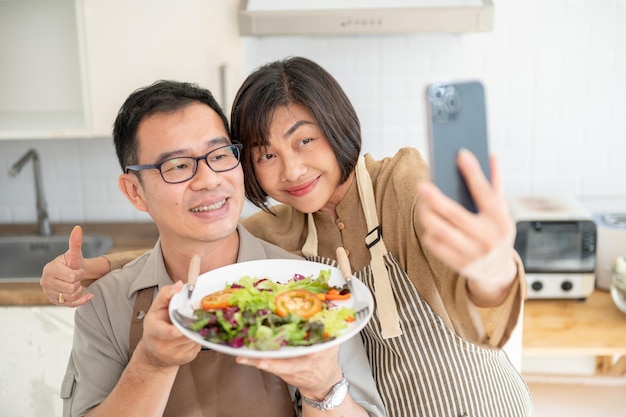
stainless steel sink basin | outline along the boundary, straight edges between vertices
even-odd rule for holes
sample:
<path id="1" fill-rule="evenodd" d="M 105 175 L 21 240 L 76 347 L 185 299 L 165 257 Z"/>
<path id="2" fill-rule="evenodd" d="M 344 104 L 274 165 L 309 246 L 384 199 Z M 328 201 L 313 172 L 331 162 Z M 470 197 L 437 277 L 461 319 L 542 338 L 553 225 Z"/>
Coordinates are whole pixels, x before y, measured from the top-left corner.
<path id="1" fill-rule="evenodd" d="M 0 236 L 0 281 L 4 282 L 11 281 L 31 281 L 38 280 L 41 276 L 44 265 L 51 260 L 68 250 L 69 235 L 38 236 Z M 83 239 L 82 250 L 84 257 L 95 257 L 106 253 L 113 243 L 112 238 L 102 235 L 84 235 Z"/>

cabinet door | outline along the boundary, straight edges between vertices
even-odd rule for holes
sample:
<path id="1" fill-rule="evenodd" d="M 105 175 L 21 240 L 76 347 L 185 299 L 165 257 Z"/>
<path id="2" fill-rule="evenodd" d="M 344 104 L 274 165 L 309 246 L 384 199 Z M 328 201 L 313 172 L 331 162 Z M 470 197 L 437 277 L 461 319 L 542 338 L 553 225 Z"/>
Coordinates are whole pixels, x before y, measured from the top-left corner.
<path id="1" fill-rule="evenodd" d="M 17 1 L 0 0 L 0 139 L 39 138 L 84 135 L 85 129 L 83 94 L 81 87 L 81 81 L 78 34 L 76 23 L 76 5 L 74 0 L 39 0 Z"/>
<path id="2" fill-rule="evenodd" d="M 128 95 L 137 88 L 148 85 L 157 80 L 164 79 L 193 82 L 210 89 L 227 113 L 241 78 L 242 66 L 242 42 L 238 33 L 237 18 L 238 0 L 187 0 L 183 2 L 172 0 L 76 0 L 81 2 L 84 61 L 84 66 L 88 129 L 93 135 L 110 137 L 113 122 L 119 108 Z"/>

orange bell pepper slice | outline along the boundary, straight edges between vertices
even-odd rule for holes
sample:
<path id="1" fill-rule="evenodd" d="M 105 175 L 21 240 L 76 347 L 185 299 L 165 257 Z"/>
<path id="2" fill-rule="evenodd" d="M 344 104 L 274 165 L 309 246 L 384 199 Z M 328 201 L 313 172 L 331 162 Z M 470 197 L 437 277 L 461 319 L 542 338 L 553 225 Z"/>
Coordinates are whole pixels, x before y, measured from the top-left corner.
<path id="1" fill-rule="evenodd" d="M 332 288 L 326 293 L 325 298 L 327 300 L 346 300 L 350 298 L 351 294 L 349 292 L 345 292 L 343 295 L 338 289 L 334 288 Z"/>

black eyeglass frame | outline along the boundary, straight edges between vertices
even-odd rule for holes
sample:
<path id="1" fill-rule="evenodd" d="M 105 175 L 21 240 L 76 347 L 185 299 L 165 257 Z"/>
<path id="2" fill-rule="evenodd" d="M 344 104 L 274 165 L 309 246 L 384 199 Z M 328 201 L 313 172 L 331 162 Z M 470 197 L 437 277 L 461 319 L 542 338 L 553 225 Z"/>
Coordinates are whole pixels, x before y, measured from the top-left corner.
<path id="1" fill-rule="evenodd" d="M 231 143 L 233 144 L 224 145 L 212 150 L 205 154 L 197 157 L 190 156 L 176 157 L 168 159 L 156 164 L 132 165 L 125 166 L 124 172 L 129 174 L 129 171 L 133 171 L 137 172 L 145 170 L 154 169 L 158 170 L 164 182 L 171 184 L 177 184 L 189 181 L 196 175 L 198 169 L 198 165 L 201 160 L 204 160 L 208 167 L 213 171 L 217 173 L 222 172 L 226 172 L 235 169 L 241 162 L 241 153 L 244 146 L 240 143 Z M 182 158 L 187 158 L 195 160 L 194 170 L 191 176 L 184 180 L 174 182 L 166 180 L 161 169 L 162 165 L 172 160 Z M 223 170 L 217 170 L 213 168 L 209 162 L 208 157 L 211 154 L 225 148 L 234 148 L 237 150 L 233 152 L 237 158 L 237 164 L 231 168 Z"/>

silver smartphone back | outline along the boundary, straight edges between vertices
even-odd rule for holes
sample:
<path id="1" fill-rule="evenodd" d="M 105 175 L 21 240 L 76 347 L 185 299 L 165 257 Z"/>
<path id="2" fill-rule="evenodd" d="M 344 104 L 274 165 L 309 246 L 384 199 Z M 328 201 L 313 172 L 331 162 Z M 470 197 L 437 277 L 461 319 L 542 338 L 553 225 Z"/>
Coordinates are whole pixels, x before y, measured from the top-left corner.
<path id="1" fill-rule="evenodd" d="M 477 211 L 476 206 L 469 192 L 468 188 L 457 167 L 456 158 L 460 149 L 465 148 L 472 152 L 478 159 L 485 176 L 490 180 L 488 141 L 485 96 L 483 85 L 477 81 L 468 82 L 436 83 L 428 85 L 425 93 L 426 99 L 428 132 L 430 152 L 430 166 L 432 180 L 445 194 L 473 212 Z"/>

